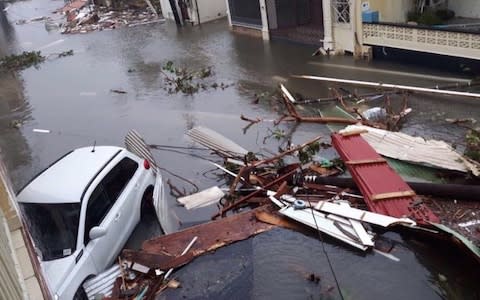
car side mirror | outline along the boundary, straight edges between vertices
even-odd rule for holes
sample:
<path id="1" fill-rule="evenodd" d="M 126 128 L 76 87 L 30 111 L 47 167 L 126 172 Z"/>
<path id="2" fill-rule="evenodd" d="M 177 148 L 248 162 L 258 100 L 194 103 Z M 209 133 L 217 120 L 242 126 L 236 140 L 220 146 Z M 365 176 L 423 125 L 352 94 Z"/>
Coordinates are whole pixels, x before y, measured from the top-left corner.
<path id="1" fill-rule="evenodd" d="M 107 231 L 105 228 L 97 226 L 96 226 L 90 229 L 89 236 L 90 240 L 94 240 L 104 236 L 106 235 Z"/>

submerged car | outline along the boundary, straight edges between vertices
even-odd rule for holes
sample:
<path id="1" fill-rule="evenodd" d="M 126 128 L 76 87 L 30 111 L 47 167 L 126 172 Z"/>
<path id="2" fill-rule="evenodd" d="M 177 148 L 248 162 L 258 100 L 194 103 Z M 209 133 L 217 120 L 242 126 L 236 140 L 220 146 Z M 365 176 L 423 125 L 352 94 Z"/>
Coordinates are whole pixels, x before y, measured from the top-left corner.
<path id="1" fill-rule="evenodd" d="M 142 158 L 123 148 L 108 146 L 78 148 L 68 153 L 38 175 L 18 193 L 17 200 L 40 260 L 41 267 L 52 295 L 56 299 L 87 299 L 82 285 L 85 280 L 103 271 L 113 263 L 134 229 L 141 219 L 142 210 L 154 207 L 158 218 L 160 214 L 159 204 L 164 198 L 162 179 L 156 167 L 148 160 Z"/>

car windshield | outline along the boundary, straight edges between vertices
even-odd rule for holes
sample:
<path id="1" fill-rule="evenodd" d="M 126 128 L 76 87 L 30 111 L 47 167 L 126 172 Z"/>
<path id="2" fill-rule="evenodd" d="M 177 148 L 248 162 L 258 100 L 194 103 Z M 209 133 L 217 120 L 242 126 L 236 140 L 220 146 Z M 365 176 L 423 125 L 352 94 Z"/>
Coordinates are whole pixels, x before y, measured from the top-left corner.
<path id="1" fill-rule="evenodd" d="M 41 258 L 44 261 L 52 260 L 71 255 L 76 249 L 78 227 L 79 225 L 80 203 L 67 203 L 57 204 L 35 203 L 20 203 L 20 207 L 23 214 L 29 230 Z"/>

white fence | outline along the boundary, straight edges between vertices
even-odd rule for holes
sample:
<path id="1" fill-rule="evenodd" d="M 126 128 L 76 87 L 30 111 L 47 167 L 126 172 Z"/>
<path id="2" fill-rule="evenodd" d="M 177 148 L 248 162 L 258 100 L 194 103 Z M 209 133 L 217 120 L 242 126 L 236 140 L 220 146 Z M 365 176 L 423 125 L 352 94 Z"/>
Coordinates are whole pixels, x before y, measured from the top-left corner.
<path id="1" fill-rule="evenodd" d="M 381 24 L 373 24 L 363 23 L 363 42 L 365 45 L 382 46 L 445 55 L 480 60 L 480 34 L 472 33 L 457 32 L 441 30 L 417 28 L 408 26 Z"/>

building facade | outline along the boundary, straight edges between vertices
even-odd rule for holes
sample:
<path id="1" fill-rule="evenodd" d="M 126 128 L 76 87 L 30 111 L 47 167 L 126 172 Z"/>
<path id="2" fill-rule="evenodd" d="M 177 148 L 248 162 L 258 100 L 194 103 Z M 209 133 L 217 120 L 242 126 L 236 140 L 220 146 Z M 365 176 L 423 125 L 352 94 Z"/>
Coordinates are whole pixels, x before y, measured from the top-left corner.
<path id="1" fill-rule="evenodd" d="M 347 52 L 359 56 L 371 56 L 371 48 L 392 48 L 408 51 L 429 53 L 476 60 L 480 60 L 480 1 L 476 0 L 313 0 L 226 0 L 230 27 L 236 31 L 245 31 L 260 36 L 264 39 L 284 39 L 317 46 L 327 50 L 340 53 Z M 439 19 L 436 24 L 438 16 L 449 15 L 449 20 Z"/>

